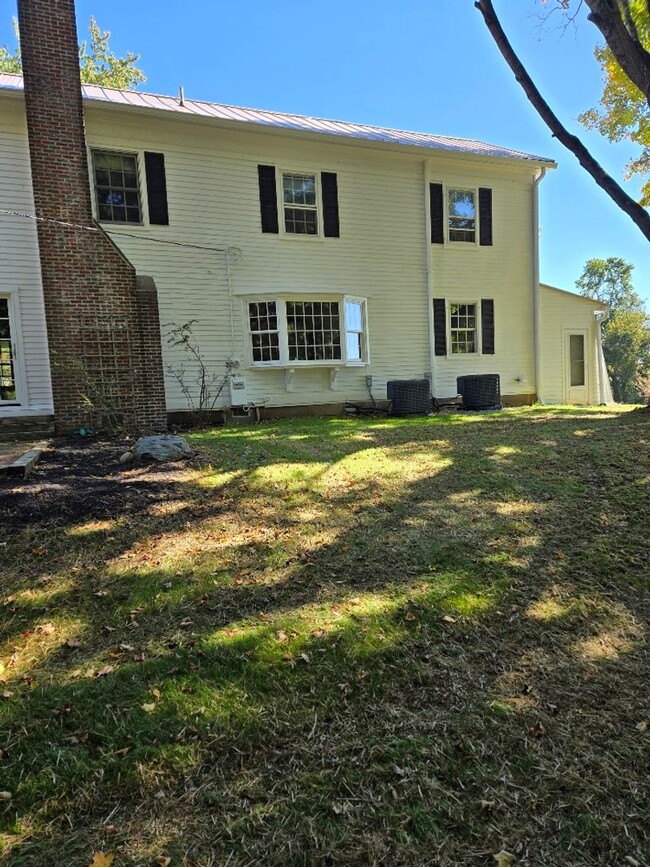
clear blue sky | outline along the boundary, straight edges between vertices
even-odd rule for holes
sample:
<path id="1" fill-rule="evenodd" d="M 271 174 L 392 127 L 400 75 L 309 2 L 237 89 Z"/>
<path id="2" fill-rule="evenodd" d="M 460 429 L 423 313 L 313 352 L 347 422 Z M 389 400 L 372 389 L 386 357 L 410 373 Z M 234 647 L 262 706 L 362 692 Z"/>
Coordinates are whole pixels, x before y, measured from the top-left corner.
<path id="1" fill-rule="evenodd" d="M 650 247 L 636 226 L 609 199 L 577 163 L 574 157 L 556 142 L 525 97 L 493 43 L 472 0 L 332 0 L 310 3 L 296 0 L 219 2 L 212 0 L 137 2 L 130 0 L 76 0 L 80 33 L 85 33 L 91 13 L 112 33 L 111 45 L 116 52 L 136 51 L 148 79 L 141 89 L 173 94 L 181 83 L 189 97 L 478 139 L 555 158 L 559 166 L 545 178 L 541 188 L 541 274 L 544 281 L 571 290 L 588 257 L 620 256 L 633 263 L 636 290 L 650 302 Z M 534 0 L 495 0 L 506 30 L 550 104 L 569 127 L 579 132 L 606 169 L 620 180 L 624 164 L 636 151 L 628 144 L 611 145 L 596 134 L 580 130 L 577 114 L 596 103 L 601 91 L 600 71 L 592 55 L 599 34 L 583 15 L 576 28 L 563 32 L 555 22 L 540 29 L 539 14 L 543 7 Z M 15 3 L 6 4 L 0 24 L 0 43 L 12 43 L 11 18 Z M 628 187 L 637 196 L 638 184 Z"/>

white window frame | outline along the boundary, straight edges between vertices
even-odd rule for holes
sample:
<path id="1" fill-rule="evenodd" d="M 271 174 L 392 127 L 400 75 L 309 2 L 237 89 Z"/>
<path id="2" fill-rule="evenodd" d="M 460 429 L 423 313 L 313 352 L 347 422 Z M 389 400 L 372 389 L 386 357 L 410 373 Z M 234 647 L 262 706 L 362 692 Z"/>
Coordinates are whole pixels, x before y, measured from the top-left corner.
<path id="1" fill-rule="evenodd" d="M 8 308 L 13 361 L 14 365 L 14 378 L 16 389 L 16 398 L 12 400 L 0 400 L 0 410 L 25 407 L 27 405 L 25 371 L 22 328 L 18 293 L 17 289 L 0 287 L 0 297 L 8 299 Z"/>
<path id="2" fill-rule="evenodd" d="M 243 299 L 247 338 L 246 355 L 248 366 L 255 369 L 267 368 L 322 367 L 328 368 L 337 367 L 366 367 L 370 363 L 367 306 L 367 299 L 359 296 L 337 295 L 326 294 L 322 295 L 286 295 L 277 295 L 249 296 Z M 289 360 L 287 317 L 287 310 L 286 306 L 288 302 L 334 302 L 339 304 L 339 311 L 341 342 L 341 359 L 306 360 Z M 250 328 L 250 303 L 274 302 L 276 305 L 280 351 L 280 361 L 257 361 L 253 360 L 252 335 L 259 332 L 252 332 Z M 347 360 L 346 334 L 348 330 L 345 311 L 345 306 L 348 301 L 362 304 L 362 322 L 364 329 L 362 336 L 362 360 Z"/>
<path id="3" fill-rule="evenodd" d="M 445 186 L 444 204 L 445 224 L 445 240 L 450 249 L 473 249 L 479 247 L 479 216 L 478 187 L 458 184 L 450 184 Z M 473 194 L 474 199 L 475 215 L 474 220 L 475 224 L 474 231 L 475 236 L 473 241 L 461 241 L 450 239 L 450 220 L 449 195 L 452 191 L 465 192 L 469 192 Z"/>
<path id="4" fill-rule="evenodd" d="M 344 296 L 342 303 L 343 307 L 343 322 L 344 326 L 343 337 L 343 347 L 347 366 L 366 366 L 369 362 L 369 341 L 368 328 L 367 305 L 367 299 L 355 296 Z M 359 333 L 361 336 L 361 359 L 347 359 L 347 337 L 348 333 Z M 361 317 L 362 329 L 360 332 L 348 326 L 346 306 L 349 303 L 359 304 L 361 307 Z"/>
<path id="5" fill-rule="evenodd" d="M 295 168 L 279 168 L 276 181 L 279 212 L 280 236 L 289 239 L 310 240 L 323 239 L 323 217 L 322 196 L 320 172 L 311 168 L 301 169 Z M 316 210 L 317 231 L 315 234 L 301 234 L 286 231 L 284 192 L 284 175 L 313 176 L 315 180 L 316 206 L 304 206 L 304 210 Z"/>
<path id="6" fill-rule="evenodd" d="M 114 226 L 122 228 L 130 227 L 135 229 L 149 225 L 148 201 L 142 180 L 145 176 L 143 152 L 138 150 L 127 150 L 90 144 L 87 148 L 91 189 L 92 209 L 94 216 L 98 223 L 107 227 Z M 136 169 L 137 185 L 140 207 L 140 222 L 125 222 L 104 220 L 99 217 L 99 205 L 97 199 L 97 188 L 94 163 L 94 156 L 95 152 L 125 156 L 134 157 L 136 161 Z"/>
<path id="7" fill-rule="evenodd" d="M 286 312 L 281 306 L 277 299 L 265 298 L 258 299 L 247 299 L 245 306 L 248 336 L 248 350 L 251 362 L 255 366 L 277 366 L 282 362 L 283 336 L 283 331 L 286 335 Z M 262 303 L 266 304 L 273 303 L 276 305 L 277 330 L 259 331 L 253 331 L 250 326 L 251 315 L 250 314 L 250 305 L 254 303 L 258 304 Z M 279 360 L 264 361 L 254 360 L 253 355 L 252 337 L 257 334 L 278 334 L 279 356 Z M 284 325 L 282 320 L 284 315 Z"/>
<path id="8" fill-rule="evenodd" d="M 461 300 L 451 299 L 446 302 L 446 323 L 447 345 L 447 357 L 456 359 L 461 358 L 474 358 L 481 355 L 482 337 L 481 306 L 480 301 L 471 299 Z M 476 350 L 471 353 L 452 352 L 452 347 L 451 306 L 473 305 L 475 308 L 475 326 L 476 338 L 475 342 Z"/>

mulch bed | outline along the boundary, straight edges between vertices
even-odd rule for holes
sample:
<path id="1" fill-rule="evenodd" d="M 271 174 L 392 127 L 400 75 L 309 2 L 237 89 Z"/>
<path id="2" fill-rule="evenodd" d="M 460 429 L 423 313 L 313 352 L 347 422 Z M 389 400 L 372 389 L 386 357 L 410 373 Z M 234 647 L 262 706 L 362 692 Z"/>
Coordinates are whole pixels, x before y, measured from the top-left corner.
<path id="1" fill-rule="evenodd" d="M 119 457 L 128 447 L 128 443 L 118 439 L 89 439 L 69 438 L 55 441 L 44 453 L 28 479 L 0 476 L 0 524 L 5 529 L 97 519 L 118 513 L 122 515 L 135 514 L 154 497 L 159 500 L 172 496 L 181 474 L 196 458 L 174 463 L 158 463 L 120 464 Z"/>

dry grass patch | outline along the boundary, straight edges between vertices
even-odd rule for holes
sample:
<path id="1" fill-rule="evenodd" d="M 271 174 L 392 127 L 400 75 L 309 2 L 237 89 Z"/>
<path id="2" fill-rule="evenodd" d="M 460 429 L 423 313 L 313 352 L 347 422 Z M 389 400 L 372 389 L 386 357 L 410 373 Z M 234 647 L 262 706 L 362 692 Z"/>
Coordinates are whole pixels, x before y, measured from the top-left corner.
<path id="1" fill-rule="evenodd" d="M 577 867 L 645 862 L 647 830 L 643 767 L 647 748 L 647 662 L 642 641 L 646 620 L 649 439 L 648 413 L 561 408 L 412 420 L 308 419 L 192 434 L 199 456 L 191 465 L 121 468 L 116 443 L 58 446 L 27 485 L 7 484 L 0 491 L 0 508 L 7 532 L 3 553 L 0 728 L 0 788 L 12 794 L 1 803 L 4 864 L 88 867 L 94 852 L 115 853 L 114 865 L 152 865 L 168 857 L 173 865 L 488 865 L 503 847 L 522 865 Z"/>

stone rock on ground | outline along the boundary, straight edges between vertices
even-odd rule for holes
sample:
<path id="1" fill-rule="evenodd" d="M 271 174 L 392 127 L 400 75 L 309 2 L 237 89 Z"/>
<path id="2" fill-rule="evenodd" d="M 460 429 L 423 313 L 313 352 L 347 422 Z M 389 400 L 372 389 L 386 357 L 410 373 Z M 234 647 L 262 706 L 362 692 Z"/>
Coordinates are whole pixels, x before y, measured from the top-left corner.
<path id="1" fill-rule="evenodd" d="M 131 451 L 133 457 L 139 459 L 150 457 L 157 461 L 172 461 L 184 459 L 192 454 L 192 449 L 184 438 L 172 435 L 157 435 L 153 436 L 146 436 L 139 438 Z M 120 460 L 124 462 L 125 454 Z"/>

